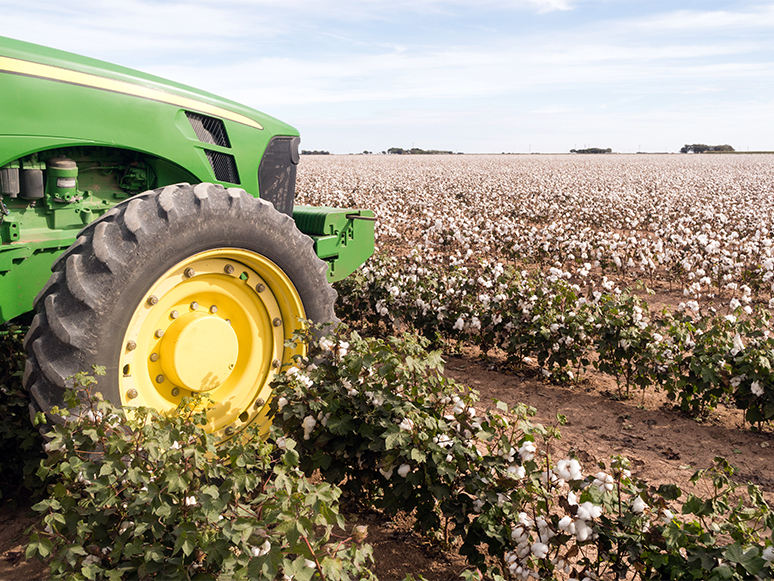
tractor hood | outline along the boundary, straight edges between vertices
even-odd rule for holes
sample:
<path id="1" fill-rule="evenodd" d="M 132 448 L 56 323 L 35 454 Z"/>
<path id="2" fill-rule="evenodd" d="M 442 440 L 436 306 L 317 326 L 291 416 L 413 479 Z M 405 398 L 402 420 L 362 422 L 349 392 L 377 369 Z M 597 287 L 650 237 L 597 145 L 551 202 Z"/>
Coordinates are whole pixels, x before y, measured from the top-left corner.
<path id="1" fill-rule="evenodd" d="M 268 128 L 272 134 L 299 135 L 294 128 L 254 109 L 200 90 L 159 77 L 121 66 L 63 51 L 0 36 L 0 72 L 13 73 L 33 77 L 37 77 L 160 101 L 224 118 L 258 129 Z"/>

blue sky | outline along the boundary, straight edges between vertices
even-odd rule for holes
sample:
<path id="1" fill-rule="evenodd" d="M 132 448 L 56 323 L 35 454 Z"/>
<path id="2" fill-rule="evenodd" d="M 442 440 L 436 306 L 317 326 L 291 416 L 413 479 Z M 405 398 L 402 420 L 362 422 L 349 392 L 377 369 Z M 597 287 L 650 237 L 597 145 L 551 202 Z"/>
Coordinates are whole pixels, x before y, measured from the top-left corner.
<path id="1" fill-rule="evenodd" d="M 739 150 L 774 150 L 774 2 L 623 0 L 126 0 L 26 0 L 22 2 L 0 0 L 0 35 L 64 49 L 156 74 L 231 98 L 293 124 L 302 132 L 302 148 L 344 153 L 412 147 L 470 152 L 567 152 L 570 148 L 609 147 L 616 151 L 677 151 L 685 143 L 731 144 Z"/>

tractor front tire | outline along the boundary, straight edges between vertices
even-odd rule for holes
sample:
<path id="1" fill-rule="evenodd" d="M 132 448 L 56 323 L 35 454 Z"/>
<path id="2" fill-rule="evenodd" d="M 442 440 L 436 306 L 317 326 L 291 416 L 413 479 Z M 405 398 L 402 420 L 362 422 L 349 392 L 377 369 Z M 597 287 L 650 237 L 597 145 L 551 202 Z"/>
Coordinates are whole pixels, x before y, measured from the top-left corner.
<path id="1" fill-rule="evenodd" d="M 283 345 L 304 318 L 321 324 L 335 322 L 334 305 L 336 294 L 326 279 L 327 265 L 315 255 L 312 239 L 300 232 L 291 218 L 275 210 L 271 204 L 239 190 L 204 183 L 173 185 L 140 194 L 122 202 L 81 231 L 76 242 L 53 264 L 51 278 L 36 299 L 36 313 L 25 341 L 28 359 L 23 382 L 31 395 L 31 414 L 61 406 L 70 377 L 95 365 L 105 366 L 106 376 L 99 379 L 98 391 L 115 405 L 170 410 L 178 405 L 182 397 L 207 393 L 213 404 L 207 429 L 225 438 L 251 423 L 265 421 L 272 377 L 300 351 Z M 51 413 L 50 420 L 62 421 Z"/>

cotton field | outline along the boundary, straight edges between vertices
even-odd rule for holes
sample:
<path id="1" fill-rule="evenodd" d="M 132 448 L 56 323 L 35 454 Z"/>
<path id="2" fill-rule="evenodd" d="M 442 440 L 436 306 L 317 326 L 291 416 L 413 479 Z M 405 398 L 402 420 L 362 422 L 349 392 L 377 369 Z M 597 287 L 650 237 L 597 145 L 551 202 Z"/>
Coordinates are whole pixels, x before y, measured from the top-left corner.
<path id="1" fill-rule="evenodd" d="M 304 204 L 370 208 L 377 214 L 377 248 L 397 255 L 416 249 L 427 262 L 457 264 L 496 260 L 517 264 L 529 270 L 540 269 L 588 287 L 627 285 L 639 279 L 651 284 L 658 281 L 685 295 L 685 302 L 712 299 L 728 303 L 732 300 L 771 301 L 774 289 L 774 251 L 772 240 L 774 205 L 774 155 L 529 155 L 383 156 L 355 155 L 347 156 L 304 156 L 298 172 L 297 203 Z"/>

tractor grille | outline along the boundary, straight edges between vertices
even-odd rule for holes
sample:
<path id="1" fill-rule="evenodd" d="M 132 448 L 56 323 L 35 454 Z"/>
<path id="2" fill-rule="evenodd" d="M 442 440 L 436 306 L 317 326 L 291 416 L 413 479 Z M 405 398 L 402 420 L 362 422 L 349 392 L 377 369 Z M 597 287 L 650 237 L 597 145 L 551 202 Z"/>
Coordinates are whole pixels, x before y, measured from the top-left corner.
<path id="1" fill-rule="evenodd" d="M 217 180 L 220 181 L 236 184 L 240 183 L 236 165 L 234 157 L 231 155 L 213 151 L 205 150 L 206 154 Z"/>
<path id="2" fill-rule="evenodd" d="M 227 148 L 231 147 L 225 128 L 224 123 L 219 119 L 191 112 L 186 111 L 186 115 L 199 140 L 203 142 Z"/>
<path id="3" fill-rule="evenodd" d="M 275 137 L 269 144 L 261 161 L 258 172 L 260 192 L 260 197 L 272 203 L 278 211 L 292 216 L 295 193 L 296 172 L 299 159 L 298 152 L 298 146 L 300 139 L 296 137 Z"/>

